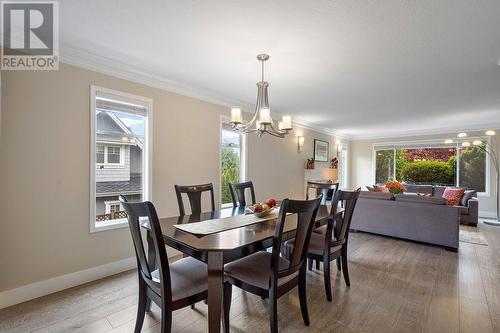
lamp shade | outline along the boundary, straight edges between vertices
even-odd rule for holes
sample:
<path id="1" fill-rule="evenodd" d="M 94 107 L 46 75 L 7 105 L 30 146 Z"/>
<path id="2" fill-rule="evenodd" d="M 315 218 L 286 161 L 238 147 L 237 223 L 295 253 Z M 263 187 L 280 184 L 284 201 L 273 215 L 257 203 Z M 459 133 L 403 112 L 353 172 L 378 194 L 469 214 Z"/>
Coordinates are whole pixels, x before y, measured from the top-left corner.
<path id="1" fill-rule="evenodd" d="M 321 175 L 322 179 L 325 179 L 331 181 L 336 181 L 338 178 L 338 169 L 330 168 L 322 168 L 321 171 Z"/>

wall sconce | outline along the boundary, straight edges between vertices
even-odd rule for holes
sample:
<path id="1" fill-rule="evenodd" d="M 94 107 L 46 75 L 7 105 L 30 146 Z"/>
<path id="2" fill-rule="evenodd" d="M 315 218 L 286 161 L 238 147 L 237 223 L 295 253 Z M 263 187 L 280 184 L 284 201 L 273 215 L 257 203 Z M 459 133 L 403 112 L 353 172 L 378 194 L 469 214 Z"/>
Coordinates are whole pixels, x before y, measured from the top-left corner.
<path id="1" fill-rule="evenodd" d="M 297 136 L 298 151 L 301 152 L 303 148 L 304 144 L 304 142 L 305 138 L 302 136 Z"/>

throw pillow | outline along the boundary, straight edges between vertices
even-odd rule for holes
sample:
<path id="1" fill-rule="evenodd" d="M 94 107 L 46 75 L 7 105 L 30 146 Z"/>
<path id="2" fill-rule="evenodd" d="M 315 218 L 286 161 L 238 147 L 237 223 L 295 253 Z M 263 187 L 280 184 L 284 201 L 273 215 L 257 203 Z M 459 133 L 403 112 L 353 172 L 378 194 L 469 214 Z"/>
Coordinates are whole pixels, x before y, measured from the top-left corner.
<path id="1" fill-rule="evenodd" d="M 468 201 L 476 195 L 476 191 L 474 190 L 466 190 L 461 199 L 460 205 L 465 206 L 469 205 L 468 204 Z"/>
<path id="2" fill-rule="evenodd" d="M 453 188 L 447 187 L 444 192 L 443 194 L 443 198 L 447 199 L 447 204 L 451 206 L 458 205 L 460 204 L 460 201 L 465 191 L 463 188 Z"/>
<path id="3" fill-rule="evenodd" d="M 374 192 L 376 192 L 389 193 L 389 189 L 387 187 L 378 185 L 374 185 L 373 188 L 374 186 Z"/>

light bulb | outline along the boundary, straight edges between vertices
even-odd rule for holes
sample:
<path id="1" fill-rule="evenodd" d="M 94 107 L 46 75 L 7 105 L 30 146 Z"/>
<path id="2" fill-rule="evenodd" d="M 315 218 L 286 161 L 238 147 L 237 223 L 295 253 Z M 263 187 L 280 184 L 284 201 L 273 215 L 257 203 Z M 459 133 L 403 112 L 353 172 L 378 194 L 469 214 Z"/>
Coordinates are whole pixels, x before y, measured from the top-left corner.
<path id="1" fill-rule="evenodd" d="M 461 134 L 460 132 L 457 136 L 460 138 L 467 137 L 467 133 L 463 132 Z"/>
<path id="2" fill-rule="evenodd" d="M 446 139 L 444 143 L 446 144 L 450 144 L 454 142 L 453 141 L 452 139 Z"/>
<path id="3" fill-rule="evenodd" d="M 464 142 L 463 141 L 461 145 L 464 147 L 470 147 L 471 143 L 467 141 Z"/>
<path id="4" fill-rule="evenodd" d="M 479 146 L 482 145 L 482 141 L 480 140 L 475 140 L 471 143 L 475 146 Z"/>
<path id="5" fill-rule="evenodd" d="M 496 132 L 492 130 L 489 130 L 484 133 L 489 136 L 493 136 L 497 133 Z"/>

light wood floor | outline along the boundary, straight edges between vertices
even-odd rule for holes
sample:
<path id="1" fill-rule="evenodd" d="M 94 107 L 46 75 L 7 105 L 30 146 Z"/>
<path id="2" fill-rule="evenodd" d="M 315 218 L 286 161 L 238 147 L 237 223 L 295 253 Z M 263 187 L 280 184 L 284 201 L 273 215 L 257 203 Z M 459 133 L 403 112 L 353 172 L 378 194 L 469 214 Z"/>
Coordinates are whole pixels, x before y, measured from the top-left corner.
<path id="1" fill-rule="evenodd" d="M 351 287 L 347 289 L 340 274 L 332 275 L 334 302 L 327 303 L 324 292 L 322 271 L 309 272 L 307 289 L 311 328 L 304 327 L 301 317 L 297 292 L 293 291 L 279 300 L 279 327 L 282 332 L 500 332 L 500 229 L 482 224 L 479 227 L 489 242 L 489 246 L 461 243 L 459 253 L 448 252 L 440 248 L 378 236 L 361 233 L 351 234 L 349 252 Z M 8 308 L 0 311 L 0 332 L 133 332 L 135 320 L 137 287 L 135 271 L 130 271 Z M 268 332 L 267 302 L 234 288 L 231 316 L 231 331 L 236 332 Z M 185 332 L 206 332 L 207 306 L 200 302 L 195 311 L 188 308 L 174 312 L 174 331 Z M 154 307 L 151 315 L 146 316 L 143 332 L 160 332 L 158 308 Z"/>

